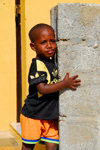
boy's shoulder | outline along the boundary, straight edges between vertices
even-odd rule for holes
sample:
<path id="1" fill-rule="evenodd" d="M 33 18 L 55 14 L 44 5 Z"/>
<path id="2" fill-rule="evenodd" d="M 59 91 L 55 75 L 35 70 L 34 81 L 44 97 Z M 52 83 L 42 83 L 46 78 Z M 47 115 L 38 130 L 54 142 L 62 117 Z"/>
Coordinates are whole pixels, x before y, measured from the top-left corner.
<path id="1" fill-rule="evenodd" d="M 32 60 L 31 67 L 35 67 L 37 70 L 38 71 L 42 71 L 46 70 L 47 66 L 46 68 L 45 60 L 44 62 L 42 59 L 37 58 L 33 58 Z"/>
<path id="2" fill-rule="evenodd" d="M 43 62 L 43 60 L 39 58 L 33 58 L 32 60 L 32 64 L 33 63 L 40 61 L 38 62 Z"/>

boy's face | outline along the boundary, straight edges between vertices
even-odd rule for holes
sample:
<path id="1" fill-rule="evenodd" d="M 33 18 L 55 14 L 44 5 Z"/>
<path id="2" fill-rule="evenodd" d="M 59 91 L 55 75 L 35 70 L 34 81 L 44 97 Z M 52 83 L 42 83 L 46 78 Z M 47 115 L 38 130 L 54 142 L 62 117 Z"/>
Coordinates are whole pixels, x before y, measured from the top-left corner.
<path id="1" fill-rule="evenodd" d="M 51 28 L 47 28 L 43 29 L 44 28 L 40 29 L 36 29 L 35 34 L 35 38 L 34 43 L 32 43 L 30 44 L 32 49 L 36 51 L 37 55 L 37 56 L 41 56 L 47 58 L 53 57 L 54 53 L 55 54 L 57 46 L 56 47 L 56 42 L 54 33 L 52 29 Z"/>

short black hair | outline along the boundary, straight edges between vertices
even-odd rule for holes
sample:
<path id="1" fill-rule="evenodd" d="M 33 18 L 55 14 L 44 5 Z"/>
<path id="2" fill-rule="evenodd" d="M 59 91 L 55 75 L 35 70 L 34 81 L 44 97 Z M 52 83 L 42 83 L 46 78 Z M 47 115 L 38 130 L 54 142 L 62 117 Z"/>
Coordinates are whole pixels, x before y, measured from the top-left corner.
<path id="1" fill-rule="evenodd" d="M 54 28 L 53 30 L 52 26 L 49 25 L 44 23 L 41 23 L 37 24 L 30 29 L 29 33 L 29 37 L 32 43 L 33 42 L 34 42 L 35 37 L 34 39 L 34 33 L 35 29 L 46 28 L 51 28 L 53 31 L 54 33 Z"/>

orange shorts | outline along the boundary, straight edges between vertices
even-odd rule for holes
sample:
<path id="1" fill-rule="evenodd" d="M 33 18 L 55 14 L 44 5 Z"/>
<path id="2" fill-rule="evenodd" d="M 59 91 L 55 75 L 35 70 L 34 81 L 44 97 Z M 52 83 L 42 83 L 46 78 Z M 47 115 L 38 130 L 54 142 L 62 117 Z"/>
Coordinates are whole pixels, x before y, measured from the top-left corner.
<path id="1" fill-rule="evenodd" d="M 49 120 L 41 120 L 33 119 L 26 117 L 25 116 L 21 114 L 20 117 L 21 126 L 21 130 L 22 142 L 28 144 L 35 144 L 41 140 L 47 142 L 59 144 L 58 130 L 54 122 L 55 121 Z"/>

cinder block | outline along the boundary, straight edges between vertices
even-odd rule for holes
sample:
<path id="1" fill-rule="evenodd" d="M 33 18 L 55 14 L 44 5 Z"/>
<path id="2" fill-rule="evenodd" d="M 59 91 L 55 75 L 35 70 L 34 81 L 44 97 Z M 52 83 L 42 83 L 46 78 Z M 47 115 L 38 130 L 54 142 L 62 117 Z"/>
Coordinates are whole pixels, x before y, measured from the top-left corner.
<path id="1" fill-rule="evenodd" d="M 56 20 L 57 20 L 54 24 L 55 17 L 53 18 L 51 18 L 52 25 L 56 24 L 57 30 L 57 36 L 59 40 L 62 39 L 70 39 L 78 37 L 79 38 L 83 38 L 83 39 L 87 37 L 87 35 L 89 36 L 98 37 L 100 39 L 99 35 L 100 33 L 99 26 L 100 28 L 100 5 L 98 4 L 84 4 L 80 3 L 72 4 L 63 3 L 61 4 L 57 4 L 59 5 L 53 8 L 52 7 L 52 12 L 56 10 Z M 54 16 L 55 12 L 53 14 Z"/>
<path id="2" fill-rule="evenodd" d="M 59 74 L 62 80 L 67 72 L 70 72 L 70 76 L 77 74 L 82 81 L 82 85 L 75 91 L 69 89 L 60 91 L 59 102 L 60 117 L 59 115 L 60 123 L 59 122 L 60 129 L 60 150 L 100 150 L 100 28 L 100 5 L 92 4 L 81 4 L 75 3 L 77 4 L 59 4 L 54 8 L 52 8 L 51 13 L 52 17 L 51 18 L 52 25 L 55 30 L 58 41 L 57 43 L 58 47 L 58 62 Z"/>

